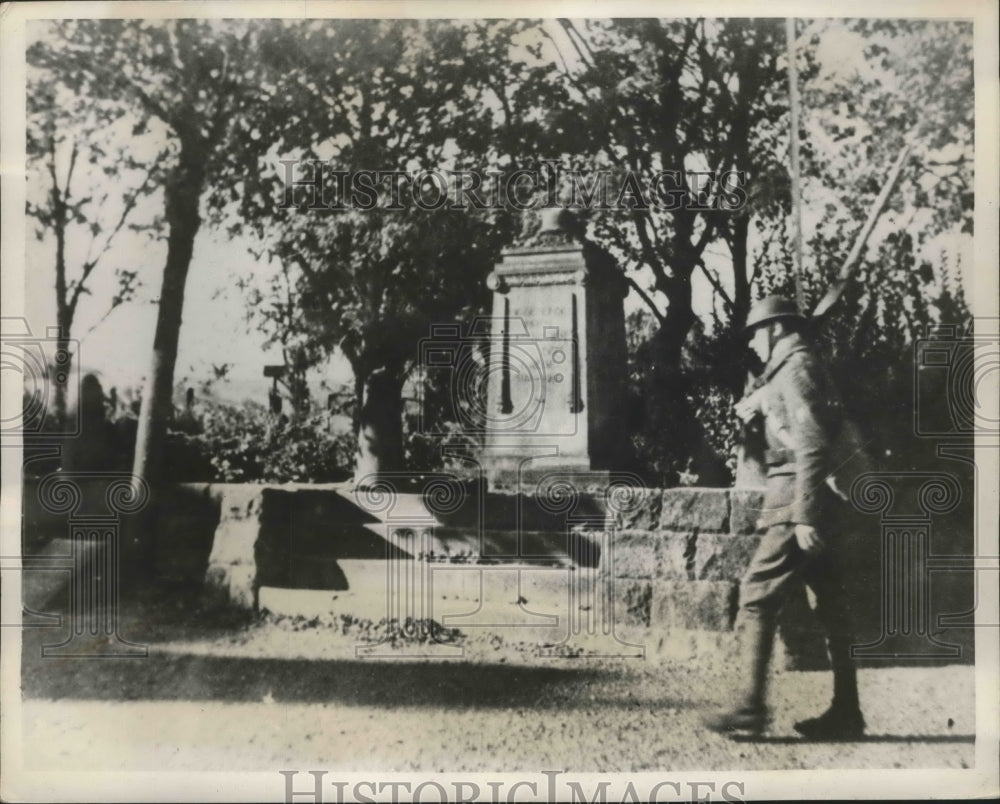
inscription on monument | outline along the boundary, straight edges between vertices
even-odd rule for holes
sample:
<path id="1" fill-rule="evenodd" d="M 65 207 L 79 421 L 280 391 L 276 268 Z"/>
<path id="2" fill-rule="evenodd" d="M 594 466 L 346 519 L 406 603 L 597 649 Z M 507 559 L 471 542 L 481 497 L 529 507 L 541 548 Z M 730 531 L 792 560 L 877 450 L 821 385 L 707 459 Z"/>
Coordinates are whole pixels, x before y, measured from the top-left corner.
<path id="1" fill-rule="evenodd" d="M 557 245 L 508 249 L 490 280 L 494 295 L 488 399 L 491 416 L 487 430 L 486 447 L 491 461 L 509 470 L 531 454 L 546 455 L 545 464 L 591 470 L 620 468 L 624 463 L 622 450 L 626 441 L 621 413 L 624 395 L 625 357 L 623 295 L 620 275 L 607 257 L 587 250 L 583 245 Z"/>

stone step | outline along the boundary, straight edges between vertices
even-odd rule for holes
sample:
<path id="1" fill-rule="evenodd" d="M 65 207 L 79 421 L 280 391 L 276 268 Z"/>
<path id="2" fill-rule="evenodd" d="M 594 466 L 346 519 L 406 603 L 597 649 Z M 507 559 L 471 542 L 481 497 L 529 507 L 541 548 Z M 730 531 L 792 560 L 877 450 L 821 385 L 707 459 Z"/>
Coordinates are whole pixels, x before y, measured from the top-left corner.
<path id="1" fill-rule="evenodd" d="M 570 587 L 593 586 L 603 580 L 598 570 L 568 565 L 520 562 L 503 564 L 458 564 L 405 560 L 393 561 L 343 559 L 340 563 L 350 584 L 343 591 L 386 599 L 391 586 L 410 584 L 415 593 L 474 601 L 484 598 L 492 599 L 496 594 L 514 601 L 527 596 L 519 587 L 530 590 L 544 599 L 568 599 Z"/>
<path id="2" fill-rule="evenodd" d="M 600 533 L 490 528 L 479 529 L 466 526 L 443 526 L 420 529 L 408 528 L 396 528 L 384 525 L 367 525 L 367 529 L 398 549 L 400 554 L 409 557 L 455 563 L 516 563 L 523 561 L 556 565 L 571 564 L 594 567 L 599 564 L 601 550 Z"/>

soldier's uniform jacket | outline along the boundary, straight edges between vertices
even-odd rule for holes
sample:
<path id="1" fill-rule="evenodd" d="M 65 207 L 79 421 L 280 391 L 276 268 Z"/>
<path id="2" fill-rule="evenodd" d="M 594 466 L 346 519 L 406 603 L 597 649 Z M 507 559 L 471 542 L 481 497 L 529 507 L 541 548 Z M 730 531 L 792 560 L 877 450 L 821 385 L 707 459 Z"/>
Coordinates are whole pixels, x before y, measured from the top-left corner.
<path id="1" fill-rule="evenodd" d="M 815 356 L 800 335 L 792 333 L 776 343 L 764 371 L 760 406 L 764 417 L 767 475 L 762 513 L 757 526 L 763 528 L 786 523 L 810 525 L 822 530 L 830 513 L 831 502 L 834 498 L 826 483 L 830 470 L 831 442 L 840 429 L 842 409 L 832 384 Z"/>

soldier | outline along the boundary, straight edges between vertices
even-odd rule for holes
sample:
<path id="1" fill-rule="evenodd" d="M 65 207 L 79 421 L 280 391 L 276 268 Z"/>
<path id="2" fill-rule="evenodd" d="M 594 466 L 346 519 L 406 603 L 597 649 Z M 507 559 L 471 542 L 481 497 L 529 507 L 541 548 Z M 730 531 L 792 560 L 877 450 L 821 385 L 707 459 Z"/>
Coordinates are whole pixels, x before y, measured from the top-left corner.
<path id="1" fill-rule="evenodd" d="M 761 387 L 738 403 L 736 413 L 746 423 L 761 416 L 765 433 L 767 476 L 762 514 L 757 526 L 763 536 L 743 579 L 740 592 L 745 684 L 737 707 L 705 720 L 710 729 L 731 735 L 759 735 L 767 723 L 766 682 L 779 611 L 788 591 L 803 580 L 814 590 L 818 614 L 825 628 L 834 678 L 833 703 L 823 715 L 796 723 L 796 731 L 812 739 L 851 739 L 861 737 L 865 724 L 859 706 L 856 673 L 850 654 L 851 634 L 840 566 L 845 548 L 835 526 L 837 509 L 842 504 L 828 487 L 831 439 L 838 435 L 843 413 L 833 387 L 801 333 L 805 320 L 791 300 L 772 295 L 755 304 L 747 317 L 746 332 L 753 350 L 764 364 Z"/>

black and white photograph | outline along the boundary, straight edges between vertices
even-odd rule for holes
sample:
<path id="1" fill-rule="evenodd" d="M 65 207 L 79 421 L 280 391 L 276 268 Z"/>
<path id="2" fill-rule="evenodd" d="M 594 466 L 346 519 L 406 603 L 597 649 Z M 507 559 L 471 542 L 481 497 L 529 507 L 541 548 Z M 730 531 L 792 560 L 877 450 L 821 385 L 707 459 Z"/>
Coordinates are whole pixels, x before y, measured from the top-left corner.
<path id="1" fill-rule="evenodd" d="M 587 802 L 994 798 L 1000 795 L 1000 299 L 998 7 L 984 0 L 816 3 L 183 2 L 0 4 L 2 259 L 1 794 L 2 801 Z"/>

